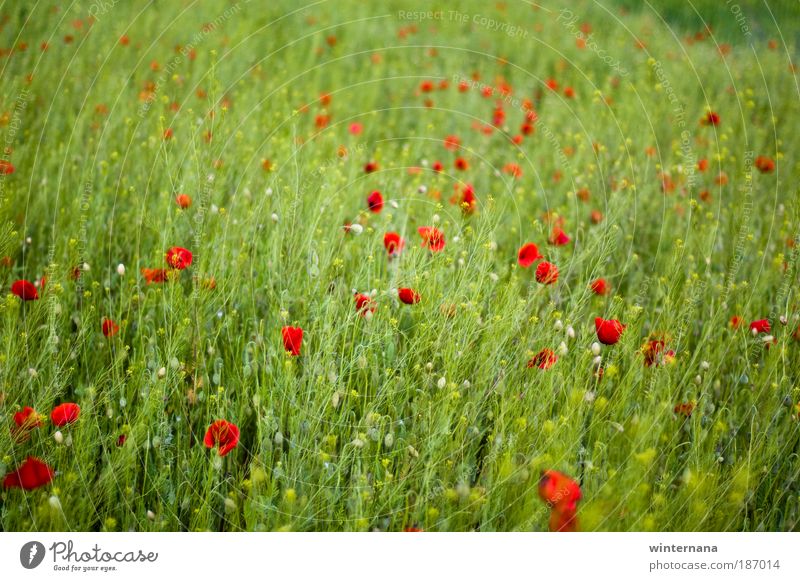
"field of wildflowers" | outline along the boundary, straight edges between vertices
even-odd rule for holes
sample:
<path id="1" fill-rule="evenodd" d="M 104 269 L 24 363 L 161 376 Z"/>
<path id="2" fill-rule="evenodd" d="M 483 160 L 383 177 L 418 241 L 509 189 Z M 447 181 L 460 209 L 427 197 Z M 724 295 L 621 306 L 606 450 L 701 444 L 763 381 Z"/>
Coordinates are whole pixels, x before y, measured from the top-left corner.
<path id="1" fill-rule="evenodd" d="M 149 531 L 789 531 L 800 527 L 800 302 L 798 295 L 800 91 L 795 63 L 800 12 L 794 2 L 569 2 L 378 2 L 28 0 L 0 5 L 0 530 Z"/>

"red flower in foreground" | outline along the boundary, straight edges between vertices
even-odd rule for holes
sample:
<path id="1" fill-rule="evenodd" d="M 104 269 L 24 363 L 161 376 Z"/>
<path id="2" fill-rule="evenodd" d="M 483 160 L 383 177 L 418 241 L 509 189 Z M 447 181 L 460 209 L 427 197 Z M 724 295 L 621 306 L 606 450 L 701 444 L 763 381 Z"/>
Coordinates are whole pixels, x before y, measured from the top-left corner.
<path id="1" fill-rule="evenodd" d="M 11 292 L 23 301 L 36 300 L 39 298 L 36 287 L 30 282 L 26 280 L 16 280 L 11 286 Z"/>
<path id="2" fill-rule="evenodd" d="M 15 169 L 14 165 L 10 162 L 6 160 L 0 160 L 0 174 L 5 175 L 9 175 L 14 173 Z"/>
<path id="3" fill-rule="evenodd" d="M 118 333 L 119 329 L 119 325 L 112 320 L 107 318 L 103 318 L 101 327 L 104 336 L 109 338 L 114 336 Z"/>
<path id="4" fill-rule="evenodd" d="M 549 239 L 550 244 L 558 246 L 562 246 L 568 244 L 570 241 L 570 237 L 560 228 L 554 228 Z"/>
<path id="5" fill-rule="evenodd" d="M 15 425 L 11 429 L 12 436 L 16 442 L 22 442 L 28 439 L 32 430 L 41 426 L 41 418 L 32 407 L 25 406 L 21 411 L 14 413 L 13 420 Z"/>
<path id="6" fill-rule="evenodd" d="M 79 418 L 80 412 L 80 407 L 74 403 L 64 403 L 57 406 L 52 410 L 50 418 L 53 424 L 58 427 L 62 427 L 75 422 Z"/>
<path id="7" fill-rule="evenodd" d="M 236 425 L 225 420 L 216 420 L 208 428 L 204 438 L 204 444 L 208 449 L 218 446 L 218 453 L 221 457 L 226 455 L 238 446 L 240 435 L 239 429 Z"/>
<path id="8" fill-rule="evenodd" d="M 434 227 L 419 227 L 418 232 L 423 239 L 422 246 L 427 247 L 433 252 L 439 252 L 444 249 L 446 243 L 444 235 L 441 231 Z"/>
<path id="9" fill-rule="evenodd" d="M 383 242 L 384 246 L 387 252 L 390 257 L 399 255 L 403 249 L 405 242 L 401 236 L 395 232 L 388 232 L 384 235 Z"/>
<path id="10" fill-rule="evenodd" d="M 751 322 L 749 327 L 751 331 L 755 331 L 757 333 L 768 333 L 772 330 L 769 322 L 766 318 L 761 320 Z"/>
<path id="11" fill-rule="evenodd" d="M 372 299 L 369 295 L 366 294 L 356 293 L 354 297 L 357 312 L 363 316 L 368 312 L 374 312 L 376 308 Z"/>
<path id="12" fill-rule="evenodd" d="M 627 326 L 614 319 L 608 321 L 598 317 L 595 320 L 596 331 L 598 340 L 605 345 L 613 345 L 617 343 Z"/>
<path id="13" fill-rule="evenodd" d="M 707 126 L 717 126 L 720 122 L 720 118 L 718 114 L 710 110 L 701 120 L 701 124 Z"/>
<path id="14" fill-rule="evenodd" d="M 178 270 L 183 270 L 192 264 L 193 254 L 188 250 L 181 247 L 171 247 L 166 253 L 166 260 L 169 266 Z"/>
<path id="15" fill-rule="evenodd" d="M 606 280 L 602 278 L 594 280 L 590 284 L 590 289 L 597 295 L 603 296 L 607 294 L 609 290 L 609 286 Z"/>
<path id="16" fill-rule="evenodd" d="M 548 470 L 543 472 L 539 482 L 538 490 L 540 498 L 544 501 L 551 510 L 549 525 L 551 531 L 573 532 L 577 530 L 577 521 L 576 516 L 577 504 L 582 498 L 581 490 L 577 482 L 562 473 L 552 470 Z"/>
<path id="17" fill-rule="evenodd" d="M 192 200 L 190 196 L 186 194 L 177 195 L 175 200 L 178 206 L 182 209 L 187 209 L 192 205 Z"/>
<path id="18" fill-rule="evenodd" d="M 299 327 L 284 326 L 282 329 L 282 337 L 285 350 L 291 353 L 292 356 L 296 356 L 300 355 L 303 337 L 303 329 Z"/>
<path id="19" fill-rule="evenodd" d="M 762 173 L 770 173 L 774 171 L 775 167 L 775 162 L 770 158 L 766 156 L 757 156 L 754 163 L 757 169 Z"/>
<path id="20" fill-rule="evenodd" d="M 518 249 L 518 263 L 523 268 L 529 268 L 533 263 L 542 258 L 535 243 L 527 243 Z"/>
<path id="21" fill-rule="evenodd" d="M 538 353 L 526 363 L 528 368 L 538 367 L 540 369 L 545 370 L 550 368 L 556 363 L 558 358 L 552 350 L 545 348 Z"/>
<path id="22" fill-rule="evenodd" d="M 558 280 L 559 274 L 558 267 L 554 264 L 543 260 L 536 268 L 535 275 L 537 281 L 542 284 L 548 285 L 553 284 Z"/>
<path id="23" fill-rule="evenodd" d="M 24 490 L 32 490 L 48 484 L 53 480 L 55 473 L 46 463 L 36 457 L 28 456 L 25 461 L 21 464 L 17 470 L 6 475 L 3 481 L 4 488 L 18 487 Z"/>
<path id="24" fill-rule="evenodd" d="M 373 191 L 367 198 L 367 202 L 369 210 L 374 213 L 379 213 L 382 211 L 384 203 L 383 197 L 379 191 Z"/>
<path id="25" fill-rule="evenodd" d="M 410 288 L 400 288 L 398 291 L 398 296 L 400 300 L 404 303 L 408 305 L 412 305 L 418 303 L 421 298 L 419 293 Z"/>
<path id="26" fill-rule="evenodd" d="M 164 269 L 156 269 L 142 268 L 141 272 L 145 280 L 147 285 L 154 283 L 162 283 L 168 280 L 171 271 Z"/>

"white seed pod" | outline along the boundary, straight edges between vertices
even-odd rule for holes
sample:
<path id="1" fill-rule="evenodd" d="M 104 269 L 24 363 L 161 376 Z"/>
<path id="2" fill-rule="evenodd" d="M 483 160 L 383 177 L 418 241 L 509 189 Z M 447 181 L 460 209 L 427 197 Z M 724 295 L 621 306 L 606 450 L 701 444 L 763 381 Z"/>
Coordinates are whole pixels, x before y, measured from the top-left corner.
<path id="1" fill-rule="evenodd" d="M 159 379 L 163 379 L 166 375 L 167 370 L 166 369 L 165 367 L 162 367 L 158 370 L 157 375 Z"/>
<path id="2" fill-rule="evenodd" d="M 710 367 L 710 363 L 707 361 L 702 361 L 701 364 L 701 369 L 704 371 L 708 371 Z"/>
<path id="3" fill-rule="evenodd" d="M 599 356 L 601 352 L 601 347 L 599 343 L 597 342 L 593 342 L 591 346 L 591 351 L 594 356 Z"/>
<path id="4" fill-rule="evenodd" d="M 155 520 L 155 514 L 152 510 L 148 510 L 146 514 L 148 520 L 153 521 Z"/>
<path id="5" fill-rule="evenodd" d="M 554 329 L 557 331 L 561 331 L 563 328 L 563 322 L 559 319 L 555 321 L 554 325 Z"/>
<path id="6" fill-rule="evenodd" d="M 117 265 L 116 271 L 119 276 L 125 276 L 126 272 L 126 269 L 125 264 L 121 263 Z"/>
<path id="7" fill-rule="evenodd" d="M 437 384 L 437 388 L 442 389 L 446 386 L 447 382 L 446 378 L 443 376 L 438 380 Z"/>
<path id="8" fill-rule="evenodd" d="M 574 339 L 576 335 L 575 332 L 574 328 L 570 325 L 571 326 L 568 326 L 566 330 L 566 334 L 569 339 Z"/>
<path id="9" fill-rule="evenodd" d="M 350 225 L 349 229 L 351 233 L 355 235 L 359 235 L 363 233 L 363 226 L 360 224 L 355 223 Z"/>
<path id="10" fill-rule="evenodd" d="M 63 444 L 64 440 L 64 436 L 62 432 L 59 430 L 53 434 L 54 441 L 58 444 Z"/>

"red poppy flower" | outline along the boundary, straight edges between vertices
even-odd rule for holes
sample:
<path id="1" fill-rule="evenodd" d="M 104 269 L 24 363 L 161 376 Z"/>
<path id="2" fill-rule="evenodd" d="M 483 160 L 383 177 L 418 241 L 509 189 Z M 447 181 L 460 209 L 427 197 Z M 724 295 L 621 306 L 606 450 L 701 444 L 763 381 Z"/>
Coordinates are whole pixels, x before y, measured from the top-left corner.
<path id="1" fill-rule="evenodd" d="M 438 173 L 439 172 L 443 171 L 443 164 L 439 161 L 435 161 L 432 165 L 432 170 Z"/>
<path id="2" fill-rule="evenodd" d="M 14 173 L 15 169 L 14 165 L 10 161 L 4 160 L 0 160 L 0 174 L 5 175 L 9 175 Z"/>
<path id="3" fill-rule="evenodd" d="M 57 406 L 52 410 L 50 418 L 52 422 L 55 426 L 60 427 L 76 422 L 80 414 L 80 407 L 74 403 L 64 403 Z"/>
<path id="4" fill-rule="evenodd" d="M 606 295 L 609 291 L 609 286 L 606 280 L 601 278 L 595 280 L 590 283 L 590 289 L 597 295 L 601 296 Z"/>
<path id="5" fill-rule="evenodd" d="M 448 135 L 444 140 L 444 147 L 450 151 L 454 151 L 458 149 L 460 145 L 461 141 L 459 137 L 454 135 Z"/>
<path id="6" fill-rule="evenodd" d="M 673 410 L 676 415 L 682 415 L 687 418 L 691 416 L 695 407 L 695 402 L 684 402 L 675 405 Z"/>
<path id="7" fill-rule="evenodd" d="M 443 250 L 446 244 L 444 235 L 441 231 L 434 227 L 419 227 L 418 232 L 423 239 L 422 246 L 427 247 L 433 252 L 439 252 Z"/>
<path id="8" fill-rule="evenodd" d="M 373 191 L 367 198 L 367 202 L 369 210 L 374 213 L 379 213 L 383 209 L 384 201 L 382 196 L 379 191 Z"/>
<path id="9" fill-rule="evenodd" d="M 549 520 L 549 529 L 553 532 L 578 532 L 578 522 L 576 512 L 567 510 L 563 511 L 553 510 Z"/>
<path id="10" fill-rule="evenodd" d="M 769 322 L 766 318 L 761 320 L 751 322 L 749 327 L 751 331 L 754 330 L 758 333 L 768 333 L 772 330 Z"/>
<path id="11" fill-rule="evenodd" d="M 708 169 L 709 165 L 709 163 L 707 159 L 703 158 L 704 159 L 700 159 L 697 163 L 697 167 L 698 171 L 703 172 L 704 172 Z"/>
<path id="12" fill-rule="evenodd" d="M 775 162 L 770 158 L 766 156 L 757 156 L 754 163 L 757 169 L 762 173 L 770 173 L 774 171 L 775 167 Z"/>
<path id="13" fill-rule="evenodd" d="M 112 320 L 107 318 L 103 318 L 101 327 L 104 335 L 109 338 L 114 336 L 118 333 L 119 329 L 119 325 Z"/>
<path id="14" fill-rule="evenodd" d="M 549 238 L 549 243 L 558 246 L 562 246 L 568 244 L 570 240 L 569 236 L 560 228 L 554 228 Z"/>
<path id="15" fill-rule="evenodd" d="M 701 120 L 701 124 L 707 126 L 717 126 L 720 122 L 720 118 L 718 114 L 710 110 Z"/>
<path id="16" fill-rule="evenodd" d="M 378 163 L 373 161 L 369 161 L 371 162 L 366 163 L 364 167 L 365 174 L 366 173 L 372 173 L 378 170 Z"/>
<path id="17" fill-rule="evenodd" d="M 613 345 L 617 343 L 627 326 L 614 319 L 608 321 L 598 317 L 595 320 L 596 331 L 598 340 L 605 345 Z"/>
<path id="18" fill-rule="evenodd" d="M 404 529 L 404 532 L 424 532 L 424 529 L 415 526 L 411 526 Z"/>
<path id="19" fill-rule="evenodd" d="M 582 497 L 579 485 L 576 481 L 564 474 L 554 470 L 546 470 L 541 475 L 538 486 L 538 491 L 540 498 L 552 508 L 557 508 L 563 510 L 576 509 L 578 502 Z"/>
<path id="20" fill-rule="evenodd" d="M 55 473 L 44 461 L 32 456 L 28 456 L 25 461 L 21 464 L 17 470 L 6 475 L 3 481 L 4 488 L 18 487 L 24 490 L 32 490 L 48 484 L 53 480 Z"/>
<path id="21" fill-rule="evenodd" d="M 168 280 L 170 275 L 170 271 L 163 269 L 156 269 L 142 268 L 141 272 L 145 280 L 148 285 L 152 283 L 162 283 Z"/>
<path id="22" fill-rule="evenodd" d="M 528 268 L 535 262 L 543 257 L 539 253 L 537 245 L 533 243 L 526 243 L 518 249 L 518 264 L 523 268 Z"/>
<path id="23" fill-rule="evenodd" d="M 421 297 L 420 297 L 419 293 L 410 288 L 399 288 L 398 291 L 398 296 L 400 300 L 404 303 L 408 305 L 412 305 L 418 303 Z"/>
<path id="24" fill-rule="evenodd" d="M 284 326 L 282 329 L 282 337 L 285 350 L 291 353 L 292 356 L 296 356 L 300 355 L 303 337 L 303 329 L 299 327 Z"/>
<path id="25" fill-rule="evenodd" d="M 352 123 L 349 127 L 349 132 L 353 135 L 358 135 L 362 132 L 363 128 L 362 124 L 360 123 L 354 122 L 356 123 Z"/>
<path id="26" fill-rule="evenodd" d="M 649 367 L 661 365 L 663 363 L 668 363 L 673 360 L 675 354 L 674 350 L 665 350 L 666 345 L 664 340 L 660 339 L 654 339 L 649 341 L 643 346 L 642 350 L 645 365 Z"/>
<path id="27" fill-rule="evenodd" d="M 455 161 L 454 165 L 456 169 L 461 170 L 467 170 L 469 167 L 469 163 L 466 159 L 462 157 L 458 157 Z"/>
<path id="28" fill-rule="evenodd" d="M 598 210 L 592 210 L 590 214 L 590 220 L 591 220 L 593 224 L 598 224 L 602 222 L 603 218 L 603 213 Z"/>
<path id="29" fill-rule="evenodd" d="M 124 445 L 127 439 L 127 435 L 125 434 L 120 434 L 117 439 L 116 444 L 117 447 L 120 447 Z"/>
<path id="30" fill-rule="evenodd" d="M 731 317 L 729 325 L 734 329 L 739 329 L 743 323 L 743 318 L 737 315 L 735 315 Z"/>
<path id="31" fill-rule="evenodd" d="M 363 316 L 368 312 L 372 313 L 376 308 L 372 299 L 369 295 L 360 293 L 356 293 L 354 297 L 357 312 Z"/>
<path id="32" fill-rule="evenodd" d="M 178 270 L 183 270 L 192 264 L 193 254 L 188 250 L 181 247 L 171 247 L 166 254 L 166 260 L 169 266 Z"/>
<path id="33" fill-rule="evenodd" d="M 546 348 L 543 349 L 527 362 L 527 367 L 530 368 L 537 367 L 540 369 L 545 370 L 550 368 L 556 363 L 558 358 L 552 350 Z"/>
<path id="34" fill-rule="evenodd" d="M 467 184 L 463 187 L 461 201 L 460 205 L 462 209 L 465 214 L 470 214 L 474 212 L 476 207 L 477 201 L 472 184 Z"/>
<path id="35" fill-rule="evenodd" d="M 560 274 L 556 265 L 547 261 L 542 261 L 537 267 L 535 273 L 536 280 L 541 284 L 550 285 L 556 283 Z"/>
<path id="36" fill-rule="evenodd" d="M 216 420 L 208 428 L 204 438 L 204 444 L 208 449 L 218 446 L 218 453 L 220 457 L 225 456 L 238 446 L 240 435 L 239 429 L 236 425 L 225 420 Z"/>
<path id="37" fill-rule="evenodd" d="M 405 241 L 400 235 L 395 232 L 386 232 L 382 241 L 387 252 L 390 257 L 399 255 L 404 247 Z"/>
<path id="38" fill-rule="evenodd" d="M 14 413 L 13 420 L 15 425 L 11 429 L 12 436 L 17 443 L 22 442 L 28 439 L 32 430 L 41 426 L 41 418 L 32 407 L 25 406 L 21 411 Z"/>
<path id="39" fill-rule="evenodd" d="M 177 195 L 175 200 L 178 206 L 182 209 L 187 209 L 192 205 L 192 200 L 190 196 L 186 194 Z"/>
<path id="40" fill-rule="evenodd" d="M 22 300 L 24 301 L 37 300 L 39 297 L 36 287 L 30 282 L 26 280 L 16 280 L 11 286 L 11 292 Z"/>

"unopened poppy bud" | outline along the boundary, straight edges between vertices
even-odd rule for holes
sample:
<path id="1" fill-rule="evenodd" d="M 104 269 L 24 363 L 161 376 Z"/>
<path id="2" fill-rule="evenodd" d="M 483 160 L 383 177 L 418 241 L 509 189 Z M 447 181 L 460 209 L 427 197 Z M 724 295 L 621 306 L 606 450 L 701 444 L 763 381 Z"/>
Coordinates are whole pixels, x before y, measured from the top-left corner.
<path id="1" fill-rule="evenodd" d="M 155 520 L 155 514 L 153 511 L 149 510 L 146 513 L 148 520 L 152 521 Z"/>
<path id="2" fill-rule="evenodd" d="M 273 222 L 277 223 L 279 219 L 278 214 L 276 213 L 272 213 L 271 218 Z"/>
<path id="3" fill-rule="evenodd" d="M 703 371 L 707 371 L 710 367 L 710 366 L 709 362 L 705 361 L 702 361 L 701 364 L 701 368 Z"/>
<path id="4" fill-rule="evenodd" d="M 563 324 L 561 320 L 559 319 L 555 321 L 554 325 L 554 329 L 557 331 L 561 331 L 563 328 Z"/>
<path id="5" fill-rule="evenodd" d="M 786 316 L 785 315 L 781 315 L 779 318 L 780 323 L 785 326 L 788 322 L 788 320 Z"/>
<path id="6" fill-rule="evenodd" d="M 165 367 L 161 367 L 158 371 L 157 374 L 158 378 L 162 379 L 163 378 L 166 376 L 166 369 Z"/>
<path id="7" fill-rule="evenodd" d="M 570 339 L 574 339 L 575 337 L 575 331 L 573 327 L 572 326 L 568 326 L 566 330 L 567 337 Z"/>
<path id="8" fill-rule="evenodd" d="M 61 509 L 61 505 L 60 500 L 56 495 L 53 495 L 49 497 L 48 502 L 51 508 L 55 510 L 59 510 Z"/>
<path id="9" fill-rule="evenodd" d="M 593 364 L 597 367 L 599 367 L 601 365 L 602 361 L 602 357 L 598 355 L 593 360 Z"/>
<path id="10" fill-rule="evenodd" d="M 593 342 L 591 346 L 591 351 L 593 355 L 598 356 L 600 355 L 601 349 L 601 348 L 598 342 Z"/>
<path id="11" fill-rule="evenodd" d="M 53 435 L 54 439 L 57 444 L 63 444 L 64 440 L 64 438 L 63 433 L 59 430 L 60 431 L 56 431 Z"/>
<path id="12" fill-rule="evenodd" d="M 700 385 L 702 382 L 702 377 L 699 375 L 697 375 L 694 379 L 695 384 Z"/>
<path id="13" fill-rule="evenodd" d="M 384 445 L 386 448 L 390 448 L 393 446 L 394 442 L 394 435 L 391 433 L 387 433 L 384 438 Z"/>
<path id="14" fill-rule="evenodd" d="M 231 512 L 235 511 L 237 507 L 236 502 L 231 498 L 229 497 L 225 499 L 224 503 L 226 512 Z"/>
<path id="15" fill-rule="evenodd" d="M 126 268 L 124 264 L 121 263 L 117 265 L 116 271 L 119 276 L 125 276 L 126 270 Z"/>
<path id="16" fill-rule="evenodd" d="M 447 382 L 445 377 L 443 376 L 438 380 L 437 385 L 439 389 L 443 389 L 446 386 Z"/>
<path id="17" fill-rule="evenodd" d="M 561 356 L 566 356 L 568 352 L 568 350 L 567 346 L 565 342 L 561 342 L 559 346 L 558 347 L 558 354 Z"/>

